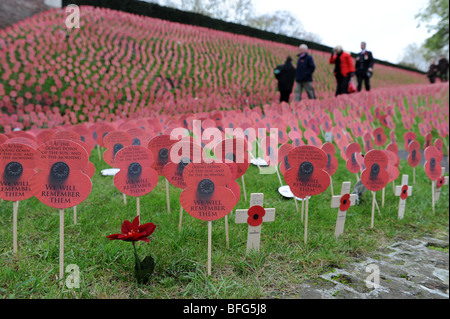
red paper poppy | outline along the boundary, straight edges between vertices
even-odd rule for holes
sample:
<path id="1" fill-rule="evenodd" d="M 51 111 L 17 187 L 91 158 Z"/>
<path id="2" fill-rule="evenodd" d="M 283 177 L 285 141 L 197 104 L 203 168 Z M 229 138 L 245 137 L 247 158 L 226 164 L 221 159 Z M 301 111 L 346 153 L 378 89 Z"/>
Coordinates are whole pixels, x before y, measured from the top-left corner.
<path id="1" fill-rule="evenodd" d="M 394 153 L 394 154 L 398 154 L 398 147 L 396 143 L 394 142 L 392 142 L 387 145 L 386 150 L 388 150 Z"/>
<path id="2" fill-rule="evenodd" d="M 384 131 L 383 127 L 377 127 L 373 132 L 374 144 L 377 146 L 382 146 L 386 143 L 387 137 L 384 132 Z"/>
<path id="3" fill-rule="evenodd" d="M 31 184 L 31 180 L 35 173 L 34 167 L 36 166 L 37 154 L 36 150 L 26 144 L 16 143 L 12 143 L 8 140 L 0 146 L 0 198 L 9 201 L 19 201 L 27 199 L 33 196 L 34 194 Z"/>
<path id="4" fill-rule="evenodd" d="M 164 166 L 163 170 L 163 174 L 167 179 L 169 183 L 178 188 L 184 188 L 187 186 L 185 182 L 183 173 L 186 166 L 190 163 L 197 163 L 201 162 L 204 157 L 205 159 L 204 150 L 200 146 L 190 141 L 184 141 L 182 140 L 172 145 L 170 152 L 170 159 L 168 163 Z"/>
<path id="5" fill-rule="evenodd" d="M 404 145 L 405 149 L 409 149 L 408 148 L 409 143 L 416 139 L 416 134 L 413 132 L 409 131 L 404 134 Z"/>
<path id="6" fill-rule="evenodd" d="M 327 163 L 324 169 L 330 176 L 335 175 L 333 174 L 337 171 L 338 165 L 338 161 L 336 157 L 335 156 L 335 147 L 333 143 L 327 142 L 322 145 L 321 149 L 326 153 L 327 157 Z"/>
<path id="7" fill-rule="evenodd" d="M 115 157 L 118 151 L 127 146 L 132 145 L 132 138 L 129 134 L 124 131 L 111 131 L 105 136 L 103 140 L 103 144 L 106 150 L 103 154 L 103 159 L 106 163 L 112 167 L 115 167 Z"/>
<path id="8" fill-rule="evenodd" d="M 400 198 L 404 200 L 408 197 L 408 185 L 403 185 L 401 191 Z"/>
<path id="9" fill-rule="evenodd" d="M 152 168 L 156 170 L 159 175 L 163 175 L 163 169 L 166 164 L 170 161 L 170 150 L 171 146 L 179 140 L 171 139 L 171 135 L 157 135 L 149 140 L 147 147 L 152 153 L 155 160 L 152 164 Z"/>
<path id="10" fill-rule="evenodd" d="M 273 166 L 278 164 L 278 139 L 270 136 L 261 139 L 261 143 L 260 144 L 261 148 L 263 151 L 264 159 L 269 165 Z"/>
<path id="11" fill-rule="evenodd" d="M 425 141 L 423 149 L 425 149 L 429 146 L 432 146 L 432 135 L 433 134 L 430 133 L 426 134 L 425 139 Z"/>
<path id="12" fill-rule="evenodd" d="M 409 165 L 412 167 L 416 167 L 419 165 L 422 156 L 420 152 L 420 145 L 418 141 L 417 140 L 413 140 L 413 141 L 409 143 L 408 148 L 408 156 L 407 160 Z"/>
<path id="13" fill-rule="evenodd" d="M 8 137 L 6 135 L 2 134 L 0 134 L 0 144 L 3 144 L 7 139 L 8 141 Z"/>
<path id="14" fill-rule="evenodd" d="M 281 172 L 283 176 L 285 173 L 290 167 L 288 160 L 288 155 L 291 150 L 294 149 L 294 146 L 290 144 L 286 143 L 286 144 L 281 145 L 278 151 L 278 160 L 280 164 L 280 172 Z"/>
<path id="15" fill-rule="evenodd" d="M 445 176 L 441 176 L 437 181 L 436 185 L 438 189 L 442 187 L 445 183 Z"/>
<path id="16" fill-rule="evenodd" d="M 304 136 L 308 141 L 308 145 L 316 146 L 316 147 L 320 148 L 322 145 L 322 141 L 312 129 L 308 129 L 304 132 Z"/>
<path id="17" fill-rule="evenodd" d="M 129 196 L 136 196 L 134 197 L 142 196 L 152 191 L 158 182 L 158 174 L 151 166 L 153 162 L 153 155 L 150 150 L 142 146 L 131 145 L 123 148 L 116 155 L 115 159 L 116 167 L 121 170 L 114 176 L 114 184 L 119 191 Z"/>
<path id="18" fill-rule="evenodd" d="M 341 212 L 347 211 L 351 204 L 350 198 L 350 194 L 343 194 L 345 195 L 341 196 L 340 202 L 340 206 L 339 208 Z"/>
<path id="19" fill-rule="evenodd" d="M 44 204 L 51 207 L 60 209 L 72 207 L 78 205 L 88 197 L 92 188 L 92 184 L 90 178 L 83 171 L 88 164 L 88 155 L 86 150 L 76 142 L 68 140 L 52 140 L 40 145 L 38 149 L 38 164 L 39 172 L 32 178 L 32 187 L 34 190 L 36 198 Z"/>
<path id="20" fill-rule="evenodd" d="M 139 216 L 136 216 L 132 222 L 125 220 L 122 225 L 120 234 L 113 234 L 106 237 L 112 240 L 119 240 L 135 242 L 138 241 L 144 241 L 149 243 L 149 236 L 156 230 L 156 225 L 152 223 L 147 223 L 139 226 Z"/>
<path id="21" fill-rule="evenodd" d="M 387 171 L 389 175 L 389 181 L 387 182 L 392 182 L 396 180 L 397 179 L 399 175 L 399 171 L 398 167 L 399 163 L 399 159 L 398 155 L 388 150 L 385 150 L 385 154 L 387 155 L 388 159 L 388 164 L 386 168 Z"/>
<path id="22" fill-rule="evenodd" d="M 434 145 L 438 150 L 442 152 L 443 150 L 443 143 L 441 139 L 437 138 L 434 143 Z"/>
<path id="23" fill-rule="evenodd" d="M 223 163 L 191 163 L 184 169 L 183 176 L 187 186 L 182 192 L 180 196 L 180 202 L 183 208 L 193 217 L 201 220 L 210 221 L 219 219 L 230 213 L 236 203 L 235 194 L 225 186 L 232 181 L 231 173 L 227 165 Z"/>
<path id="24" fill-rule="evenodd" d="M 439 179 L 441 177 L 442 171 L 441 163 L 443 156 L 442 152 L 438 150 L 435 146 L 429 146 L 429 147 L 425 149 L 424 153 L 426 161 L 425 164 L 425 170 L 426 174 L 430 180 L 435 181 Z"/>
<path id="25" fill-rule="evenodd" d="M 370 133 L 366 132 L 364 135 L 363 139 L 364 141 L 364 149 L 366 153 L 371 150 L 373 149 L 372 141 L 372 137 Z"/>
<path id="26" fill-rule="evenodd" d="M 302 139 L 302 132 L 301 130 L 295 131 L 296 130 L 291 130 L 288 134 L 293 146 L 296 147 L 304 145 L 304 143 Z"/>
<path id="27" fill-rule="evenodd" d="M 247 148 L 247 143 L 243 139 L 239 138 L 231 138 L 221 141 L 214 149 L 214 154 L 222 163 L 226 163 L 229 167 L 232 174 L 232 179 L 234 180 L 244 175 L 250 165 L 248 149 Z"/>
<path id="28" fill-rule="evenodd" d="M 389 180 L 389 175 L 386 169 L 388 162 L 388 158 L 384 151 L 380 150 L 373 150 L 364 155 L 364 164 L 365 168 L 361 174 L 361 180 L 366 188 L 372 191 L 379 191 L 385 187 Z"/>
<path id="29" fill-rule="evenodd" d="M 265 209 L 262 207 L 258 205 L 253 205 L 248 211 L 248 216 L 247 223 L 251 226 L 255 227 L 261 225 L 263 222 L 263 218 L 265 215 Z"/>
<path id="30" fill-rule="evenodd" d="M 327 157 L 324 151 L 317 147 L 308 145 L 304 145 L 293 149 L 288 155 L 288 161 L 291 167 L 291 168 L 286 171 L 285 176 L 286 183 L 288 184 L 292 192 L 296 197 L 303 198 L 321 193 L 327 189 L 330 183 L 330 177 L 324 170 L 327 163 Z"/>
<path id="31" fill-rule="evenodd" d="M 354 142 L 347 146 L 345 152 L 347 159 L 346 166 L 348 170 L 352 173 L 356 173 L 360 172 L 361 168 L 362 168 L 363 158 L 361 154 L 361 147 L 359 143 Z"/>

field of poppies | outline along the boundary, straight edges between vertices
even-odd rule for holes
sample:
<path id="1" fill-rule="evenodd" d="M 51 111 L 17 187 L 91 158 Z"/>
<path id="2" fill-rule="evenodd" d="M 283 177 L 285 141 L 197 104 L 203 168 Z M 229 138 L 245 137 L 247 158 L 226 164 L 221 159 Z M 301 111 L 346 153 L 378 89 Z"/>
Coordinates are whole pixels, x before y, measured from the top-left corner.
<path id="1" fill-rule="evenodd" d="M 350 256 L 363 256 L 392 240 L 430 234 L 448 234 L 448 179 L 441 168 L 449 165 L 449 83 L 428 84 L 424 75 L 376 64 L 372 91 L 334 97 L 335 83 L 327 53 L 312 52 L 317 65 L 314 85 L 319 99 L 279 104 L 273 68 L 298 52 L 296 47 L 107 10 L 81 6 L 80 29 L 66 29 L 64 11 L 50 10 L 0 31 L 0 169 L 3 173 L 0 179 L 0 295 L 6 298 L 263 298 L 287 294 L 303 280 L 348 262 Z M 264 193 L 264 208 L 275 208 L 274 221 L 264 222 L 262 210 L 249 216 L 248 226 L 237 224 L 237 209 L 248 209 L 251 193 Z M 332 196 L 340 194 L 342 182 L 351 182 L 351 189 L 360 180 L 369 191 L 355 202 L 349 193 L 332 209 Z M 261 227 L 261 249 L 246 252 L 247 227 Z M 346 214 L 346 223 L 340 236 L 335 236 L 337 207 Z M 183 146 L 191 152 L 175 160 L 169 152 Z M 74 285 L 66 266 L 76 266 L 79 286 Z M 138 280 L 137 273 L 152 269 L 145 281 Z M 280 194 L 279 187 L 289 185 L 293 195 Z M 409 185 L 402 185 L 403 174 L 409 175 Z M 207 164 L 212 159 L 220 159 L 226 163 Z M 107 176 L 105 169 L 116 169 L 113 176 Z M 194 154 L 201 154 L 201 163 L 195 163 Z M 399 202 L 406 208 L 400 219 Z M 235 152 L 243 144 L 244 153 Z M 169 137 L 176 130 L 176 138 Z"/>

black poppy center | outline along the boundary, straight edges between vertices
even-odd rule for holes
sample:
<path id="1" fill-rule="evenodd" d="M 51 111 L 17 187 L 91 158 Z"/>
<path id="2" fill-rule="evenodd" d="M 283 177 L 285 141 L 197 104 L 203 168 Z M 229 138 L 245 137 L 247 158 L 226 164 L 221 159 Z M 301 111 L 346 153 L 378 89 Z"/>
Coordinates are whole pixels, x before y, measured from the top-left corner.
<path id="1" fill-rule="evenodd" d="M 287 154 L 284 158 L 284 162 L 286 169 L 290 169 L 290 165 L 288 161 L 288 156 Z"/>
<path id="2" fill-rule="evenodd" d="M 140 176 L 142 172 L 142 167 L 140 163 L 134 162 L 130 164 L 128 168 L 128 176 L 131 178 L 136 178 Z"/>
<path id="3" fill-rule="evenodd" d="M 327 154 L 327 163 L 326 167 L 329 167 L 331 163 L 331 155 L 329 154 Z"/>
<path id="4" fill-rule="evenodd" d="M 141 145 L 140 139 L 136 137 L 134 139 L 133 137 L 132 144 L 133 145 L 137 145 L 137 146 Z"/>
<path id="5" fill-rule="evenodd" d="M 168 160 L 169 156 L 169 150 L 166 148 L 161 148 L 158 153 L 158 160 L 161 162 L 166 162 Z"/>
<path id="6" fill-rule="evenodd" d="M 5 180 L 11 181 L 12 180 L 17 180 L 22 175 L 23 171 L 23 167 L 21 163 L 14 161 L 9 163 L 5 166 L 4 175 Z"/>
<path id="7" fill-rule="evenodd" d="M 351 158 L 352 164 L 355 165 L 356 165 L 357 161 L 356 162 L 356 157 L 355 153 L 352 153 Z"/>
<path id="8" fill-rule="evenodd" d="M 197 191 L 200 198 L 201 197 L 205 198 L 212 196 L 213 192 L 214 194 L 215 187 L 214 183 L 212 180 L 208 179 L 204 179 L 199 182 Z"/>
<path id="9" fill-rule="evenodd" d="M 57 182 L 62 182 L 66 181 L 69 176 L 70 172 L 70 169 L 68 165 L 64 162 L 57 162 L 52 165 L 50 172 L 50 176 L 52 181 Z"/>
<path id="10" fill-rule="evenodd" d="M 381 134 L 377 134 L 377 140 L 381 142 L 382 138 L 381 139 Z"/>
<path id="11" fill-rule="evenodd" d="M 348 204 L 347 203 L 347 199 L 344 199 L 343 202 L 344 205 Z"/>
<path id="12" fill-rule="evenodd" d="M 430 161 L 430 169 L 433 170 L 435 169 L 436 165 L 436 160 L 433 156 Z"/>
<path id="13" fill-rule="evenodd" d="M 418 151 L 414 150 L 412 152 L 412 160 L 415 161 L 416 160 L 416 156 L 417 152 Z"/>
<path id="14" fill-rule="evenodd" d="M 120 143 L 116 143 L 118 144 L 115 144 L 113 148 L 113 152 L 114 156 L 116 155 L 118 151 L 120 151 L 124 146 Z"/>
<path id="15" fill-rule="evenodd" d="M 373 179 L 377 178 L 377 177 L 380 172 L 380 167 L 378 163 L 374 163 L 371 167 L 370 173 L 370 177 Z"/>
<path id="16" fill-rule="evenodd" d="M 233 162 L 236 162 L 236 155 L 232 152 L 230 152 L 225 155 L 225 159 L 229 160 Z"/>
<path id="17" fill-rule="evenodd" d="M 298 176 L 300 179 L 309 178 L 312 174 L 314 170 L 314 167 L 312 163 L 308 161 L 302 162 L 299 168 Z"/>
<path id="18" fill-rule="evenodd" d="M 258 214 L 254 214 L 253 217 L 254 220 L 256 220 L 260 217 L 259 216 Z"/>

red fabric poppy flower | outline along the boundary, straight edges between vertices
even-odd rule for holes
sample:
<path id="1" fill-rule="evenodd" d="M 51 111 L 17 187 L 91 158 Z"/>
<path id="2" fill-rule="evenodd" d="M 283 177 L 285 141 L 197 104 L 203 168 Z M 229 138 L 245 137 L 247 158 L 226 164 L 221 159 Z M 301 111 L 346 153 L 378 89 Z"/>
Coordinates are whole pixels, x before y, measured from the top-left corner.
<path id="1" fill-rule="evenodd" d="M 345 195 L 341 196 L 340 202 L 340 206 L 339 208 L 341 212 L 347 211 L 351 204 L 350 198 L 350 194 L 343 194 Z"/>
<path id="2" fill-rule="evenodd" d="M 346 166 L 348 170 L 352 173 L 356 173 L 360 172 L 362 165 L 361 165 L 363 162 L 363 158 L 361 154 L 361 147 L 359 143 L 354 142 L 347 146 L 345 152 L 347 159 Z"/>
<path id="3" fill-rule="evenodd" d="M 201 220 L 210 221 L 219 219 L 230 213 L 236 203 L 234 192 L 226 187 L 232 180 L 231 172 L 227 164 L 221 163 L 191 163 L 184 168 L 183 176 L 187 186 L 182 192 L 180 196 L 180 202 L 183 208 L 193 217 Z"/>
<path id="4" fill-rule="evenodd" d="M 204 157 L 205 159 L 204 151 L 199 145 L 190 141 L 182 140 L 172 145 L 170 152 L 170 159 L 168 163 L 164 166 L 163 170 L 163 174 L 167 179 L 170 184 L 178 188 L 186 188 L 186 184 L 184 179 L 183 174 L 185 167 L 190 163 L 196 162 L 197 163 L 201 162 Z"/>
<path id="5" fill-rule="evenodd" d="M 78 205 L 88 197 L 92 188 L 92 183 L 89 177 L 83 171 L 88 164 L 88 155 L 86 150 L 76 142 L 68 140 L 50 140 L 45 143 L 40 145 L 38 149 L 38 163 L 39 172 L 32 178 L 32 187 L 34 190 L 36 198 L 44 204 L 51 207 L 60 209 L 72 207 Z"/>
<path id="6" fill-rule="evenodd" d="M 142 196 L 152 191 L 158 182 L 158 174 L 151 166 L 153 162 L 153 155 L 150 150 L 142 146 L 130 145 L 120 150 L 116 155 L 115 159 L 116 167 L 121 170 L 114 176 L 114 184 L 119 191 L 129 196 L 136 196 L 134 197 Z"/>
<path id="7" fill-rule="evenodd" d="M 374 139 L 374 144 L 377 146 L 382 146 L 386 143 L 387 137 L 384 132 L 384 131 L 383 127 L 379 127 L 375 129 L 372 134 Z"/>
<path id="8" fill-rule="evenodd" d="M 292 192 L 296 197 L 303 198 L 321 193 L 327 189 L 330 183 L 330 178 L 327 172 L 323 171 L 327 163 L 327 157 L 324 151 L 317 147 L 309 145 L 305 145 L 303 146 L 297 147 L 290 151 L 288 155 L 288 161 L 291 167 L 291 168 L 287 170 L 284 177 Z"/>
<path id="9" fill-rule="evenodd" d="M 409 143 L 416 139 L 416 134 L 414 132 L 410 131 L 404 134 L 404 145 L 405 149 L 409 149 L 408 148 Z"/>
<path id="10" fill-rule="evenodd" d="M 214 154 L 222 163 L 226 163 L 229 167 L 231 171 L 233 180 L 239 178 L 246 173 L 247 170 L 250 165 L 248 149 L 247 144 L 242 138 L 229 138 L 220 142 L 214 149 Z"/>
<path id="11" fill-rule="evenodd" d="M 163 169 L 166 164 L 170 161 L 170 150 L 171 146 L 179 140 L 171 139 L 171 136 L 166 134 L 167 135 L 158 135 L 150 139 L 147 146 L 152 153 L 154 158 L 154 162 L 152 164 L 152 168 L 156 170 L 159 175 L 163 175 Z"/>
<path id="12" fill-rule="evenodd" d="M 408 146 L 408 156 L 407 160 L 409 165 L 412 167 L 416 167 L 419 165 L 422 156 L 420 152 L 420 145 L 418 141 L 414 140 L 410 142 Z"/>
<path id="13" fill-rule="evenodd" d="M 435 181 L 439 179 L 441 177 L 442 171 L 441 163 L 443 156 L 442 152 L 438 150 L 435 146 L 429 146 L 429 147 L 425 149 L 424 153 L 426 161 L 424 166 L 426 174 L 430 180 Z"/>
<path id="14" fill-rule="evenodd" d="M 106 237 L 112 240 L 119 240 L 135 242 L 138 241 L 144 241 L 149 243 L 149 236 L 156 230 L 156 225 L 152 223 L 147 223 L 139 226 L 139 216 L 136 216 L 132 222 L 125 220 L 122 225 L 120 234 L 113 234 Z"/>
<path id="15" fill-rule="evenodd" d="M 103 139 L 103 144 L 106 150 L 103 154 L 103 158 L 106 163 L 112 167 L 115 167 L 115 157 L 118 151 L 127 146 L 132 145 L 132 138 L 129 134 L 124 131 L 110 131 Z"/>
<path id="16" fill-rule="evenodd" d="M 404 200 L 408 197 L 408 185 L 403 185 L 403 186 L 401 190 L 400 198 Z"/>
<path id="17" fill-rule="evenodd" d="M 327 157 L 327 163 L 324 169 L 330 176 L 334 175 L 337 170 L 338 166 L 338 161 L 336 157 L 335 156 L 335 147 L 333 143 L 327 142 L 322 145 L 321 149 L 326 153 Z"/>
<path id="18" fill-rule="evenodd" d="M 34 194 L 31 184 L 31 180 L 35 173 L 34 169 L 36 165 L 37 153 L 35 149 L 25 144 L 9 142 L 11 140 L 7 140 L 2 144 L 0 146 L 0 198 L 9 201 L 19 201 L 27 199 L 33 196 Z"/>
<path id="19" fill-rule="evenodd" d="M 388 158 L 384 151 L 380 150 L 372 150 L 365 155 L 364 160 L 364 164 L 365 168 L 361 174 L 361 180 L 364 186 L 368 189 L 372 191 L 378 191 L 384 188 L 389 181 L 389 175 L 386 169 L 388 162 Z"/>
<path id="20" fill-rule="evenodd" d="M 255 227 L 261 225 L 263 222 L 263 218 L 265 215 L 265 209 L 262 207 L 258 205 L 253 205 L 248 211 L 248 216 L 247 223 L 251 226 Z"/>

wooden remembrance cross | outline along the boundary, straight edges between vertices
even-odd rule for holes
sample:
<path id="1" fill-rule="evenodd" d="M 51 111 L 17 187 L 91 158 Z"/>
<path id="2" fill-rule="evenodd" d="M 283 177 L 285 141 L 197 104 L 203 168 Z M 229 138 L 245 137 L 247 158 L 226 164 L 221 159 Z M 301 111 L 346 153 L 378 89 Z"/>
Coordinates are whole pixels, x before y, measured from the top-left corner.
<path id="1" fill-rule="evenodd" d="M 402 182 L 400 186 L 396 186 L 395 192 L 395 196 L 399 196 L 400 197 L 399 204 L 398 215 L 398 219 L 403 219 L 404 217 L 406 201 L 406 198 L 412 195 L 412 186 L 408 186 L 408 182 L 409 176 L 407 175 L 402 175 Z"/>
<path id="2" fill-rule="evenodd" d="M 335 237 L 338 238 L 343 232 L 345 224 L 346 214 L 347 209 L 341 211 L 341 206 L 342 202 L 341 201 L 342 197 L 346 195 L 349 196 L 346 200 L 350 201 L 348 206 L 354 206 L 356 202 L 356 194 L 349 194 L 351 187 L 351 182 L 342 182 L 341 194 L 336 196 L 332 196 L 331 208 L 339 208 L 336 224 L 335 233 Z"/>
<path id="3" fill-rule="evenodd" d="M 252 249 L 259 252 L 261 230 L 262 222 L 271 222 L 275 220 L 275 208 L 267 208 L 262 210 L 266 211 L 261 221 L 258 226 L 253 226 L 249 224 L 248 229 L 247 253 Z M 235 222 L 238 224 L 243 223 L 248 223 L 248 220 L 254 218 L 253 216 L 249 216 L 249 211 L 254 207 L 263 206 L 264 197 L 264 193 L 252 193 L 250 199 L 250 209 L 237 209 Z M 257 218 L 261 216 L 255 216 Z"/>

